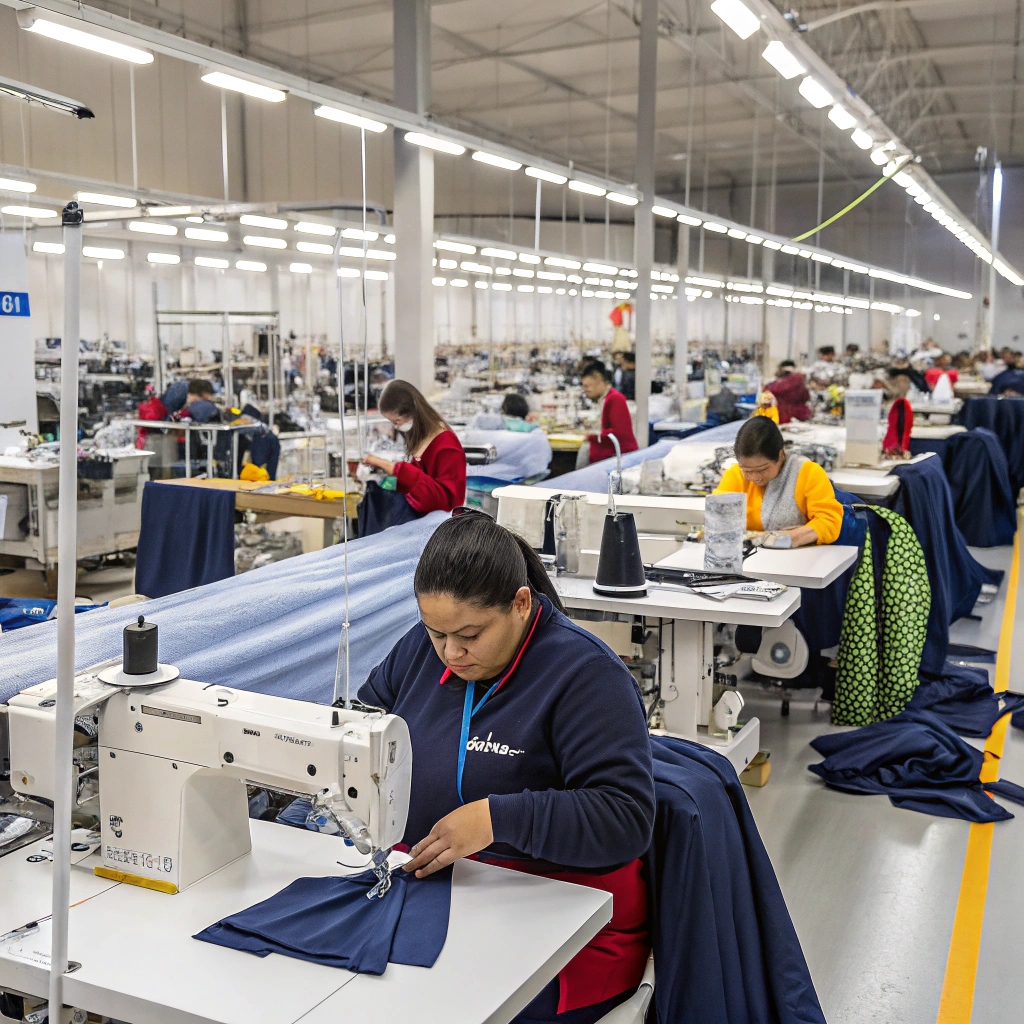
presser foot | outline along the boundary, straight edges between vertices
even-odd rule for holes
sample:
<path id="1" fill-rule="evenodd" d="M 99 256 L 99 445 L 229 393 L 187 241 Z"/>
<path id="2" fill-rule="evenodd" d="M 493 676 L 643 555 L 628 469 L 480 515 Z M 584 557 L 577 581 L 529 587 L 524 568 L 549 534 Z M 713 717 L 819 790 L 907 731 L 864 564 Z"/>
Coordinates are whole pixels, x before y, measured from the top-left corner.
<path id="1" fill-rule="evenodd" d="M 367 899 L 382 898 L 389 890 L 392 884 L 391 869 L 388 859 L 388 852 L 377 849 L 373 855 L 373 865 L 372 870 L 378 881 L 367 893 Z"/>

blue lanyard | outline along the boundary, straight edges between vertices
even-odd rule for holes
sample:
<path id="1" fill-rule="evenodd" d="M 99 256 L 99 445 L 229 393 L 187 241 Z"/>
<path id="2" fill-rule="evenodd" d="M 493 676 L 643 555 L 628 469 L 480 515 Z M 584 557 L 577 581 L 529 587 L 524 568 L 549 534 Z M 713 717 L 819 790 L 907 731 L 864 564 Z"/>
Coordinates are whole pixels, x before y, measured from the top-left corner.
<path id="1" fill-rule="evenodd" d="M 465 696 L 458 756 L 457 777 L 457 787 L 460 803 L 465 803 L 462 793 L 462 784 L 471 719 L 483 706 L 502 682 L 499 678 L 487 691 L 478 703 L 474 706 L 473 702 L 475 694 L 475 682 L 471 681 L 467 682 Z"/>

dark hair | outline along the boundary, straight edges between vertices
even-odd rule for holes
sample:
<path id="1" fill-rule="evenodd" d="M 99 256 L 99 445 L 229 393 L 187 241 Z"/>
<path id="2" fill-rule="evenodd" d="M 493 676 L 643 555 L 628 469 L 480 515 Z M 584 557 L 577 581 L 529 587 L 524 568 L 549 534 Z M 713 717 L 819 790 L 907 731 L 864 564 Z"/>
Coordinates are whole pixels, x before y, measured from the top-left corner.
<path id="1" fill-rule="evenodd" d="M 484 513 L 454 516 L 439 526 L 426 544 L 415 571 L 414 590 L 417 597 L 426 594 L 446 594 L 456 600 L 485 608 L 510 608 L 519 589 L 528 586 L 547 597 L 557 609 L 565 610 L 538 556 L 523 538 L 501 526 Z"/>
<path id="2" fill-rule="evenodd" d="M 635 352 L 625 352 L 622 357 L 624 363 L 631 363 L 635 364 L 636 360 Z"/>
<path id="3" fill-rule="evenodd" d="M 413 425 L 409 432 L 403 434 L 408 452 L 413 453 L 417 451 L 425 440 L 433 434 L 451 428 L 414 385 L 401 379 L 396 379 L 389 382 L 382 391 L 378 403 L 380 413 L 411 417 Z"/>
<path id="4" fill-rule="evenodd" d="M 835 355 L 835 350 L 834 346 L 830 345 L 818 347 L 818 353 L 820 356 Z"/>
<path id="5" fill-rule="evenodd" d="M 762 416 L 755 416 L 744 423 L 737 434 L 734 447 L 736 457 L 761 457 L 776 463 L 784 447 L 784 439 L 779 427 L 769 418 Z"/>
<path id="6" fill-rule="evenodd" d="M 529 413 L 529 405 L 526 399 L 522 395 L 515 392 L 510 392 L 504 396 L 501 408 L 502 414 L 512 417 L 516 417 L 525 419 Z"/>
<path id="7" fill-rule="evenodd" d="M 193 394 L 199 396 L 212 396 L 214 393 L 214 388 L 210 381 L 200 378 L 189 379 L 187 387 L 189 394 Z"/>
<path id="8" fill-rule="evenodd" d="M 599 376 L 607 382 L 610 379 L 608 371 L 604 364 L 595 360 L 590 362 L 585 365 L 581 374 L 581 379 L 591 376 Z"/>
<path id="9" fill-rule="evenodd" d="M 788 359 L 780 362 L 779 367 L 780 370 L 791 368 L 795 369 L 796 365 L 793 360 Z"/>
<path id="10" fill-rule="evenodd" d="M 859 345 L 855 343 L 850 343 L 846 345 L 845 351 L 848 353 L 853 352 L 860 352 Z"/>

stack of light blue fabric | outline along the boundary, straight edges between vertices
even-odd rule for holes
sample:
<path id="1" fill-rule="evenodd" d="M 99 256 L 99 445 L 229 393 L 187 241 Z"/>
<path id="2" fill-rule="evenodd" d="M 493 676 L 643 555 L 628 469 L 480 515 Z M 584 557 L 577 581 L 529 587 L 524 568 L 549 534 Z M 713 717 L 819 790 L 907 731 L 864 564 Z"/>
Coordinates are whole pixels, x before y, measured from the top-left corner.
<path id="1" fill-rule="evenodd" d="M 339 636 L 344 614 L 344 554 L 341 544 L 198 588 L 140 604 L 76 615 L 76 670 L 121 655 L 123 627 L 142 613 L 160 627 L 160 661 L 177 666 L 184 677 L 292 698 L 328 703 L 332 701 Z M 425 542 L 447 515 L 434 512 L 424 518 L 371 537 L 350 542 L 348 550 L 350 625 L 350 679 L 353 694 L 395 643 L 419 618 L 412 585 L 414 570 Z M 0 636 L 0 703 L 25 688 L 56 676 L 56 621 L 33 626 Z"/>
<path id="2" fill-rule="evenodd" d="M 546 472 L 550 466 L 552 451 L 547 437 L 543 430 L 522 431 L 469 429 L 461 430 L 459 434 L 463 444 L 478 445 L 493 445 L 498 453 L 497 461 L 486 465 L 469 467 L 470 486 L 477 480 L 511 483 L 537 476 Z"/>

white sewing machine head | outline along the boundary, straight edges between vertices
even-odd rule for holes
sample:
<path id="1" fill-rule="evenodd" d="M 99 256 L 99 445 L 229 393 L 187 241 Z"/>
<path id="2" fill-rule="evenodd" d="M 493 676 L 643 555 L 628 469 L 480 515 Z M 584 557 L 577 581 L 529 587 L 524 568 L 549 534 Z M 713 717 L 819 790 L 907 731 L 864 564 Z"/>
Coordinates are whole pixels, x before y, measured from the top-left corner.
<path id="1" fill-rule="evenodd" d="M 99 734 L 92 747 L 76 748 L 75 807 L 96 806 L 88 750 L 98 766 L 103 863 L 96 873 L 169 893 L 180 891 L 251 850 L 246 781 L 312 798 L 311 820 L 323 831 L 343 834 L 381 870 L 388 850 L 404 835 L 409 801 L 412 761 L 409 731 L 403 719 L 377 712 L 347 710 L 182 679 L 153 687 L 126 689 L 103 684 L 92 672 L 76 678 L 76 715 L 94 716 Z M 25 796 L 53 800 L 55 681 L 26 689 L 9 701 L 11 788 Z"/>

